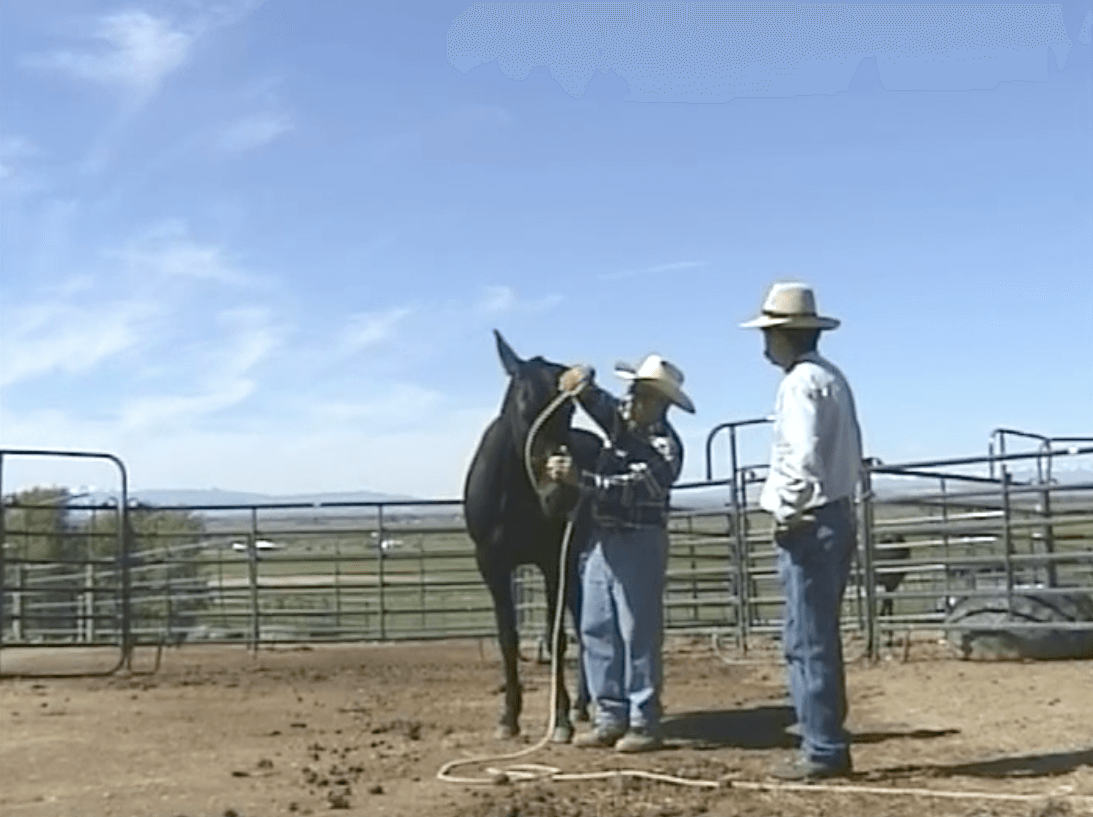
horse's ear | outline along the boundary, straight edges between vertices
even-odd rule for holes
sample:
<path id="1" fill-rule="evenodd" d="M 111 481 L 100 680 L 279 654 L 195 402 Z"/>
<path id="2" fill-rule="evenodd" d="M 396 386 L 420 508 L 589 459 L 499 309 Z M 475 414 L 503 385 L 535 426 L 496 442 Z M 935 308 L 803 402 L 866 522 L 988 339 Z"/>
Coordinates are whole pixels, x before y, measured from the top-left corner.
<path id="1" fill-rule="evenodd" d="M 522 360 L 509 345 L 502 336 L 499 331 L 495 329 L 494 332 L 496 340 L 499 357 L 506 372 L 511 376 L 515 376 L 523 362 Z"/>

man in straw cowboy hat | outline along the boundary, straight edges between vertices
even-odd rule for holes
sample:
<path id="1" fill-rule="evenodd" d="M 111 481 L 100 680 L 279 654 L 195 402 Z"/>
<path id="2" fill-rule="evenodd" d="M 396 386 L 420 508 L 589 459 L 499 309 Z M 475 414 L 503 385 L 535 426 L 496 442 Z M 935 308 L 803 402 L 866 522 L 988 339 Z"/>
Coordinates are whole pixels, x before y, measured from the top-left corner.
<path id="1" fill-rule="evenodd" d="M 767 295 L 759 316 L 741 326 L 763 329 L 766 357 L 786 373 L 777 391 L 770 470 L 761 492 L 760 505 L 773 516 L 779 573 L 785 596 L 783 646 L 788 668 L 788 683 L 801 735 L 800 753 L 793 761 L 774 770 L 773 774 L 781 779 L 808 780 L 849 774 L 852 769 L 848 735 L 844 727 L 847 711 L 845 675 L 840 633 L 840 611 L 856 537 L 853 497 L 860 475 L 862 444 L 853 395 L 844 374 L 816 351 L 820 332 L 838 327 L 839 320 L 818 315 L 813 290 L 800 282 L 775 283 Z"/>
<path id="2" fill-rule="evenodd" d="M 594 708 L 594 728 L 576 739 L 578 747 L 613 747 L 620 752 L 650 751 L 661 746 L 660 720 L 661 654 L 663 619 L 663 596 L 668 550 L 667 526 L 670 488 L 680 473 L 684 447 L 665 415 L 672 404 L 692 413 L 695 407 L 682 389 L 683 372 L 660 356 L 652 353 L 635 368 L 619 363 L 615 372 L 630 383 L 626 397 L 620 400 L 594 384 L 592 368 L 576 365 L 561 375 L 559 389 L 577 394 L 582 406 L 607 435 L 594 471 L 577 470 L 568 455 L 556 455 L 548 460 L 547 471 L 551 478 L 574 484 L 592 504 L 593 529 L 582 555 L 582 606 L 580 626 L 585 674 Z"/>

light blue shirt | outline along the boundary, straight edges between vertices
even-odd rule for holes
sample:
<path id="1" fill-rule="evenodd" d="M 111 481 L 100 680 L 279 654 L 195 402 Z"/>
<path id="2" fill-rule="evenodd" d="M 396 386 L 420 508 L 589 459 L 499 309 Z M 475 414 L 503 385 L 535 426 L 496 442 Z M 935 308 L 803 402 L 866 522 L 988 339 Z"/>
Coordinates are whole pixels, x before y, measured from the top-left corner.
<path id="1" fill-rule="evenodd" d="M 770 470 L 760 496 L 760 506 L 772 514 L 778 525 L 791 525 L 810 510 L 840 499 L 853 498 L 860 477 L 862 454 L 861 436 L 852 392 L 846 379 L 839 369 L 814 351 L 801 356 L 779 385 L 775 408 Z"/>

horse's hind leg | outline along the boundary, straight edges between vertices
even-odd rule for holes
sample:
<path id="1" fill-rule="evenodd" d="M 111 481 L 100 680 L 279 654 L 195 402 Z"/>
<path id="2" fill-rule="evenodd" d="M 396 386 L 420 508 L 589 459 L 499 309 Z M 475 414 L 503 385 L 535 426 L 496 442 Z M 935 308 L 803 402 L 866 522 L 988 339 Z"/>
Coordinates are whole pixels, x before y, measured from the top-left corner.
<path id="1" fill-rule="evenodd" d="M 512 595 L 511 570 L 492 570 L 486 578 L 488 587 L 492 597 L 498 633 L 498 640 L 503 663 L 505 686 L 505 700 L 497 732 L 498 737 L 503 739 L 512 738 L 519 734 L 519 718 L 522 706 L 522 696 L 517 667 L 518 653 L 518 638 L 515 608 Z"/>

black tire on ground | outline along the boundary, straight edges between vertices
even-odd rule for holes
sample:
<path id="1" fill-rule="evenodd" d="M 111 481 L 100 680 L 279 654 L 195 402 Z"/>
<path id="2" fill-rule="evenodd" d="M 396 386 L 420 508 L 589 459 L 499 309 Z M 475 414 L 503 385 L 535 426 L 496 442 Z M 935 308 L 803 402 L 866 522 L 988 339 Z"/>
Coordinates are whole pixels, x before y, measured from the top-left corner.
<path id="1" fill-rule="evenodd" d="M 947 624 L 961 626 L 948 630 L 947 637 L 964 658 L 978 660 L 1060 659 L 1093 657 L 1093 597 L 1085 593 L 1047 594 L 1021 592 L 1013 594 L 1012 615 L 1004 592 L 994 596 L 968 597 L 959 600 L 947 616 Z M 1059 628 L 1023 629 L 1020 623 L 1091 622 L 1088 630 Z"/>

